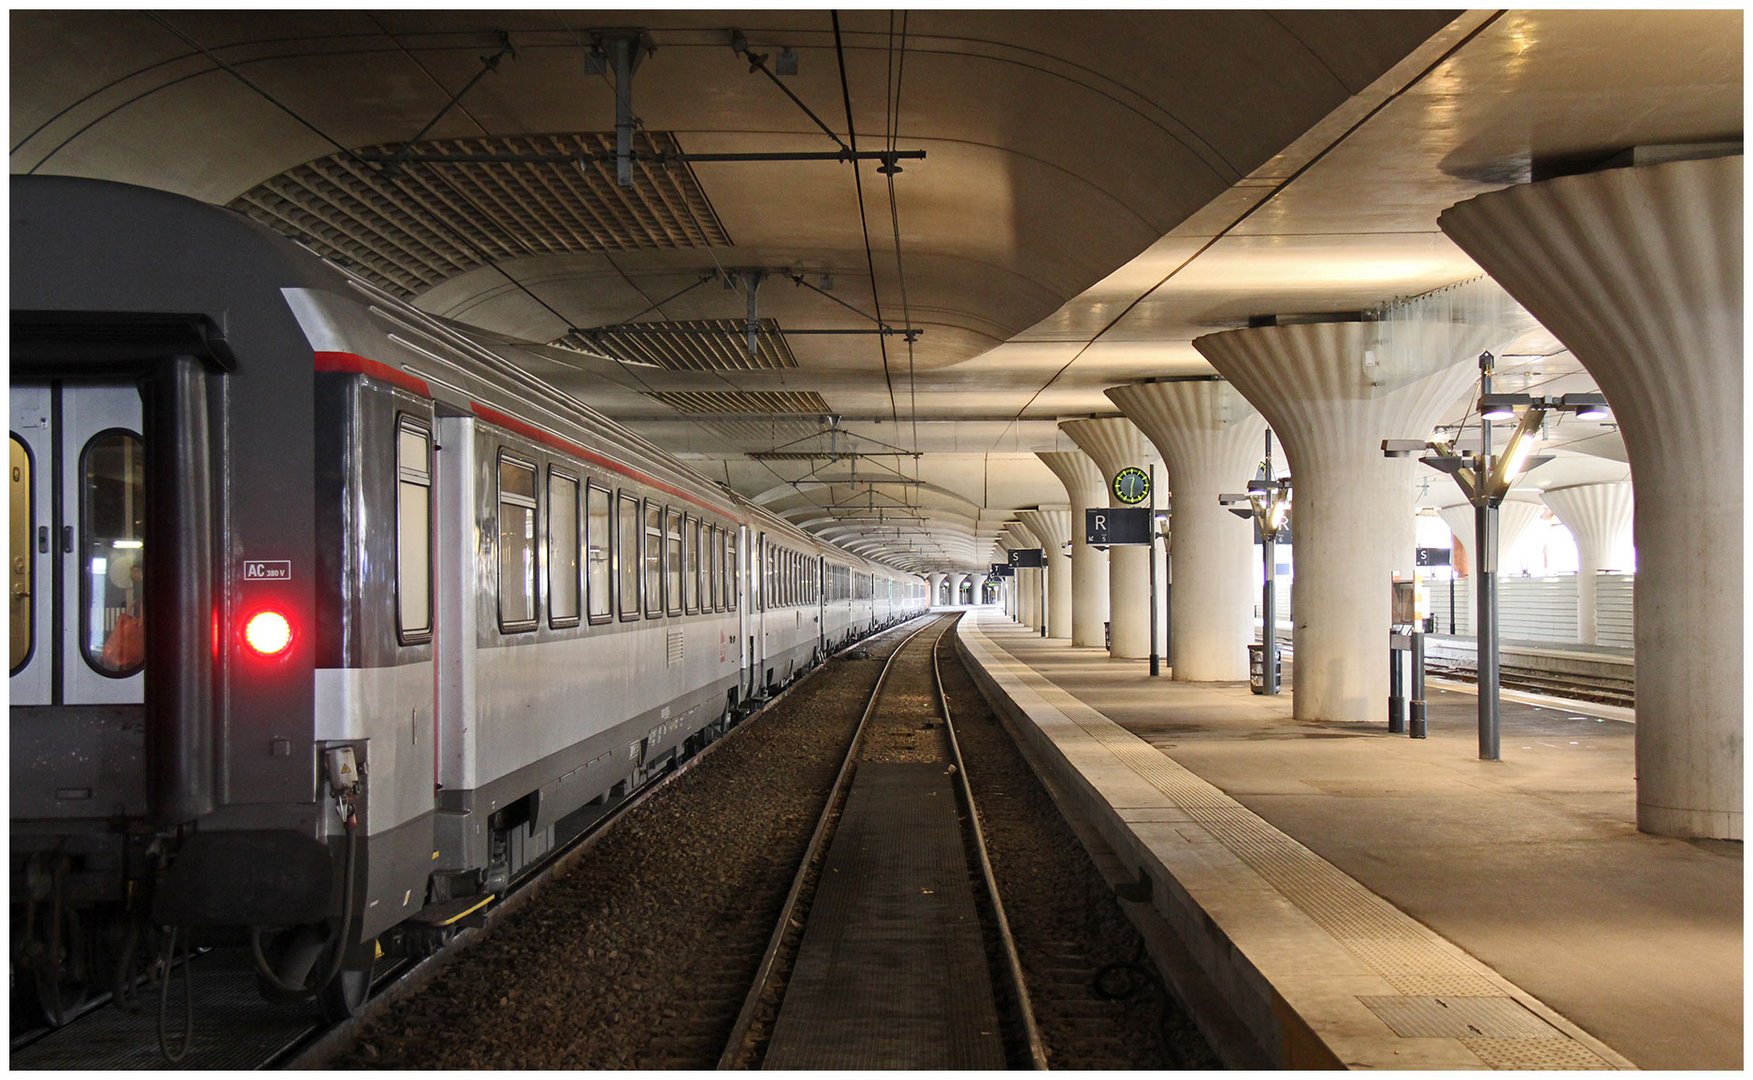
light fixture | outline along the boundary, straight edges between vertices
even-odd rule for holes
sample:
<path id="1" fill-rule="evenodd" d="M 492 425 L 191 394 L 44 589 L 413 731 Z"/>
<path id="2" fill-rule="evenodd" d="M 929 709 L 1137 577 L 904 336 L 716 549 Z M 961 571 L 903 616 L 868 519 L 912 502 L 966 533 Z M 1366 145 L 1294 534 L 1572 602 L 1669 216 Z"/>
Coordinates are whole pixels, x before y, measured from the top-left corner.
<path id="1" fill-rule="evenodd" d="M 1605 419 L 1611 414 L 1604 395 L 1599 393 L 1568 393 L 1561 396 L 1558 404 L 1561 409 L 1572 412 L 1580 419 Z"/>
<path id="2" fill-rule="evenodd" d="M 1487 392 L 1481 395 L 1478 405 L 1478 411 L 1482 418 L 1489 420 L 1504 420 L 1513 419 L 1518 411 L 1529 407 L 1534 403 L 1530 394 L 1496 393 Z"/>

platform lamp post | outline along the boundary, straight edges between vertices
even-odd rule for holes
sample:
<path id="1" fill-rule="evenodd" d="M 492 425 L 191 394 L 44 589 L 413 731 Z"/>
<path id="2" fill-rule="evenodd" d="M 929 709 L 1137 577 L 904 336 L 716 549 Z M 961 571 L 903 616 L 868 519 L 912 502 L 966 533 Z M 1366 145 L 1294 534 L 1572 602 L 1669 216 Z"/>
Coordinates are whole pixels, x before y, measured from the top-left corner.
<path id="1" fill-rule="evenodd" d="M 1261 475 L 1249 481 L 1246 494 L 1221 494 L 1218 500 L 1237 516 L 1254 520 L 1263 549 L 1262 633 L 1262 694 L 1276 695 L 1281 692 L 1280 673 L 1276 660 L 1276 614 L 1275 609 L 1276 543 L 1289 518 L 1292 501 L 1292 477 L 1274 478 L 1272 460 L 1272 434 L 1269 429 L 1265 435 L 1265 452 L 1261 467 Z"/>
<path id="2" fill-rule="evenodd" d="M 1524 393 L 1499 393 L 1492 390 L 1495 356 L 1486 351 L 1479 356 L 1480 392 L 1477 407 L 1482 431 L 1478 453 L 1456 451 L 1451 440 L 1384 440 L 1381 446 L 1386 457 L 1401 457 L 1424 451 L 1419 461 L 1453 477 L 1475 511 L 1474 556 L 1478 693 L 1478 755 L 1481 760 L 1500 761 L 1500 686 L 1497 587 L 1498 509 L 1514 481 L 1525 472 L 1552 459 L 1532 454 L 1548 411 L 1571 412 L 1586 420 L 1607 416 L 1606 398 L 1600 393 L 1573 393 L 1555 397 L 1539 397 Z M 1492 421 L 1519 419 L 1501 453 L 1492 453 Z"/>

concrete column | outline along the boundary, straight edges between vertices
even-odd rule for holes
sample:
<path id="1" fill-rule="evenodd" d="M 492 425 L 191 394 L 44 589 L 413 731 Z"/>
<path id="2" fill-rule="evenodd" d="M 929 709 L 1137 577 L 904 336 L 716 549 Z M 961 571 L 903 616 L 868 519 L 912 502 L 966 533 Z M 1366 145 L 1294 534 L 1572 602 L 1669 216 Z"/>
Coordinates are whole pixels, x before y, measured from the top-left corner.
<path id="1" fill-rule="evenodd" d="M 1638 493 L 1635 504 L 1638 824 L 1641 830 L 1666 836 L 1743 838 L 1743 265 L 1743 158 L 1737 155 L 1568 176 L 1489 193 L 1452 207 L 1438 219 L 1444 231 L 1564 343 L 1597 381 L 1615 412 Z"/>
<path id="2" fill-rule="evenodd" d="M 1018 567 L 1015 571 L 1020 622 L 1038 631 L 1041 625 L 1042 616 L 1040 598 L 1041 584 L 1040 573 L 1038 569 Z M 1028 526 L 1020 523 L 1009 526 L 1010 534 L 1017 548 L 1025 549 L 1040 547 L 1040 542 Z"/>
<path id="3" fill-rule="evenodd" d="M 1173 632 L 1173 678 L 1180 681 L 1227 681 L 1248 679 L 1248 645 L 1254 641 L 1253 616 L 1260 599 L 1264 571 L 1251 522 L 1238 518 L 1217 502 L 1220 493 L 1244 491 L 1263 454 L 1266 422 L 1232 385 L 1214 379 L 1181 380 L 1149 380 L 1106 390 L 1107 396 L 1136 424 L 1162 455 L 1173 500 L 1173 569 L 1176 585 L 1170 614 Z"/>
<path id="4" fill-rule="evenodd" d="M 1387 648 L 1393 574 L 1411 579 L 1414 566 L 1414 458 L 1385 459 L 1379 445 L 1386 438 L 1427 438 L 1477 373 L 1473 356 L 1492 336 L 1483 330 L 1449 339 L 1450 326 L 1432 327 L 1432 341 L 1390 366 L 1377 357 L 1378 324 L 1352 321 L 1258 327 L 1196 338 L 1194 346 L 1259 409 L 1285 447 L 1293 477 L 1294 574 L 1292 592 L 1295 661 L 1293 713 L 1298 720 L 1369 721 L 1381 718 L 1388 695 Z"/>
<path id="5" fill-rule="evenodd" d="M 977 606 L 982 606 L 983 602 L 984 587 L 988 578 L 987 574 L 976 573 L 971 576 L 972 583 L 970 592 L 972 605 Z"/>
<path id="6" fill-rule="evenodd" d="M 1576 581 L 1579 644 L 1598 644 L 1597 575 L 1604 570 L 1630 570 L 1632 566 L 1632 535 L 1634 511 L 1632 483 L 1622 482 L 1580 485 L 1543 492 L 1545 502 L 1572 534 L 1577 546 L 1579 564 Z"/>
<path id="7" fill-rule="evenodd" d="M 1048 637 L 1066 639 L 1071 638 L 1071 561 L 1064 547 L 1071 537 L 1072 517 L 1070 509 L 1048 507 L 1034 510 L 1021 510 L 1018 515 L 1042 542 L 1045 554 L 1048 601 L 1047 621 Z"/>
<path id="8" fill-rule="evenodd" d="M 930 606 L 936 606 L 942 603 L 942 587 L 947 575 L 942 573 L 930 573 L 927 578 L 930 591 Z"/>
<path id="9" fill-rule="evenodd" d="M 1141 660 L 1150 653 L 1149 552 L 1145 546 L 1114 546 L 1110 550 L 1109 598 L 1111 630 L 1110 657 Z M 1103 479 L 1103 492 L 1117 471 L 1127 466 L 1144 467 L 1149 459 L 1147 441 L 1134 425 L 1122 416 L 1061 422 L 1060 427 L 1093 460 Z"/>
<path id="10" fill-rule="evenodd" d="M 1053 471 L 1065 488 L 1070 503 L 1072 544 L 1070 574 L 1071 600 L 1071 636 L 1073 645 L 1103 647 L 1105 640 L 1104 625 L 1109 617 L 1109 553 L 1089 546 L 1084 540 L 1084 510 L 1108 505 L 1105 482 L 1092 460 L 1080 450 L 1037 453 L 1037 457 Z"/>

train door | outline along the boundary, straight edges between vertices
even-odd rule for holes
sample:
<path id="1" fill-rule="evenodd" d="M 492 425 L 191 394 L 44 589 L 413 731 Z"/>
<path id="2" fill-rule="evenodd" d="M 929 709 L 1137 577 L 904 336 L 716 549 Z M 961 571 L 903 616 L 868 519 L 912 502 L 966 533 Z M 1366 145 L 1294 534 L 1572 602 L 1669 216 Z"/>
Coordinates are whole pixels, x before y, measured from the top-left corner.
<path id="1" fill-rule="evenodd" d="M 137 768 L 130 777 L 107 775 L 123 763 L 94 751 L 118 732 L 139 732 L 143 724 L 146 625 L 142 606 L 147 498 L 141 395 L 136 385 L 56 384 L 14 386 L 10 393 L 10 504 L 9 599 L 11 615 L 10 699 L 13 707 L 12 758 L 33 763 L 25 791 L 14 775 L 13 816 L 26 809 L 55 816 L 101 816 L 115 812 L 115 803 L 91 796 L 127 789 L 126 804 L 144 798 L 144 774 Z M 51 723 L 19 722 L 19 707 L 87 707 Z M 72 796 L 84 792 L 92 805 L 83 809 Z"/>
<path id="2" fill-rule="evenodd" d="M 11 699 L 14 705 L 143 705 L 144 626 L 140 607 L 144 549 L 145 471 L 141 399 L 137 387 L 125 386 L 17 387 L 11 392 L 12 538 L 11 564 L 12 652 Z M 20 530 L 21 510 L 29 522 Z"/>
<path id="3" fill-rule="evenodd" d="M 754 687 L 753 674 L 756 665 L 753 634 L 752 603 L 751 598 L 754 586 L 748 570 L 750 541 L 750 530 L 744 525 L 739 525 L 734 540 L 734 561 L 736 565 L 733 580 L 740 584 L 740 592 L 736 595 L 738 651 L 741 688 L 738 698 L 746 699 L 752 696 Z"/>
<path id="4" fill-rule="evenodd" d="M 745 527 L 742 549 L 745 554 L 744 578 L 746 585 L 744 592 L 748 623 L 744 633 L 748 645 L 747 696 L 753 697 L 761 693 L 765 683 L 763 676 L 766 634 L 765 627 L 766 590 L 767 584 L 764 574 L 767 541 L 764 533 L 756 533 Z"/>

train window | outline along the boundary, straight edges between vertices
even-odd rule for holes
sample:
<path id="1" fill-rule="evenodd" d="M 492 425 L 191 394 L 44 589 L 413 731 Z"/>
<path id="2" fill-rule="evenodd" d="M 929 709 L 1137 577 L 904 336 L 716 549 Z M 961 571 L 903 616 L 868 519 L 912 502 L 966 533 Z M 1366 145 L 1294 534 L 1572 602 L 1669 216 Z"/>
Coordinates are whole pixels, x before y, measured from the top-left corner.
<path id="1" fill-rule="evenodd" d="M 80 638 L 82 652 L 88 664 L 102 675 L 119 678 L 131 675 L 143 667 L 145 641 L 141 609 L 144 546 L 145 486 L 144 452 L 141 438 L 132 432 L 113 430 L 98 434 L 87 443 L 80 457 L 80 530 L 82 551 Z"/>
<path id="2" fill-rule="evenodd" d="M 431 438 L 429 429 L 411 417 L 399 416 L 397 431 L 397 512 L 396 581 L 397 627 L 400 643 L 411 644 L 430 640 L 432 628 L 431 607 L 432 585 Z"/>
<path id="3" fill-rule="evenodd" d="M 527 631 L 535 628 L 537 606 L 536 591 L 537 533 L 536 466 L 507 457 L 502 452 L 498 464 L 499 496 L 499 623 L 502 631 Z"/>
<path id="4" fill-rule="evenodd" d="M 577 626 L 579 619 L 580 575 L 578 501 L 579 484 L 577 479 L 550 470 L 548 480 L 548 539 L 549 543 L 548 578 L 549 622 L 551 627 L 559 628 Z"/>
<path id="5" fill-rule="evenodd" d="M 585 551 L 587 604 L 590 620 L 594 623 L 607 621 L 612 614 L 610 542 L 610 495 L 608 490 L 587 483 L 586 495 Z"/>
<path id="6" fill-rule="evenodd" d="M 680 615 L 683 611 L 683 525 L 681 512 L 667 509 L 664 516 L 665 532 L 664 554 L 666 610 L 672 615 Z"/>
<path id="7" fill-rule="evenodd" d="M 709 567 L 710 600 L 713 610 L 723 610 L 724 582 L 724 532 L 718 527 L 713 525 L 710 529 L 710 546 L 707 552 L 707 559 Z"/>
<path id="8" fill-rule="evenodd" d="M 624 620 L 639 619 L 641 610 L 641 556 L 640 551 L 641 529 L 641 515 L 639 499 L 622 493 L 619 498 L 617 520 L 617 543 L 616 556 L 619 617 Z"/>
<path id="9" fill-rule="evenodd" d="M 645 613 L 650 616 L 660 616 L 664 613 L 663 594 L 663 506 L 648 501 L 645 505 L 644 528 L 644 565 Z"/>
<path id="10" fill-rule="evenodd" d="M 34 529 L 34 463 L 28 449 L 21 440 L 14 436 L 10 440 L 10 475 L 9 488 L 11 633 L 10 670 L 15 674 L 29 659 L 34 647 L 34 548 L 31 541 Z"/>
<path id="11" fill-rule="evenodd" d="M 685 609 L 688 614 L 696 613 L 700 610 L 699 572 L 701 564 L 699 557 L 699 523 L 689 515 L 684 515 L 681 528 L 682 552 L 681 565 L 682 589 L 685 599 Z"/>

